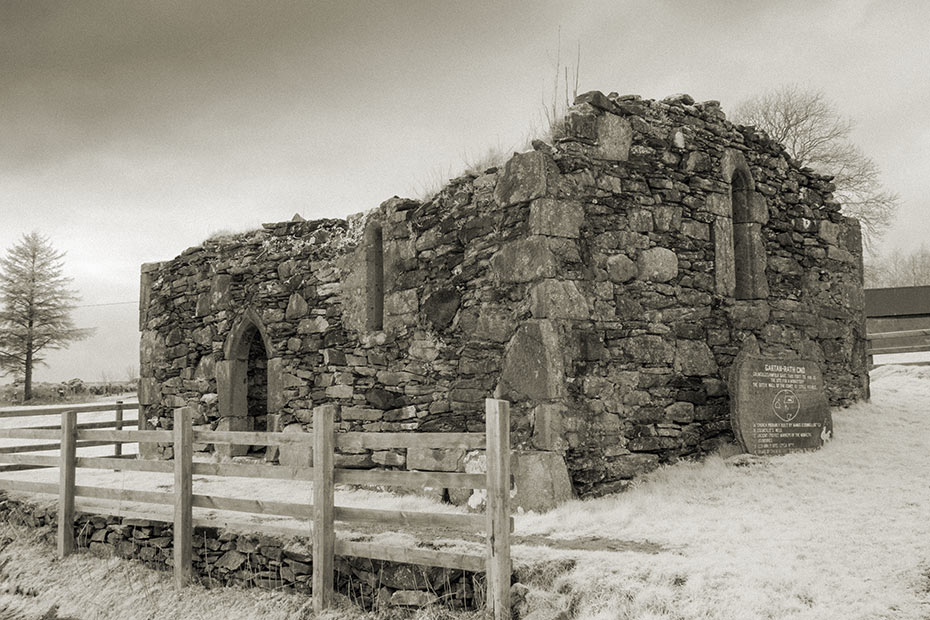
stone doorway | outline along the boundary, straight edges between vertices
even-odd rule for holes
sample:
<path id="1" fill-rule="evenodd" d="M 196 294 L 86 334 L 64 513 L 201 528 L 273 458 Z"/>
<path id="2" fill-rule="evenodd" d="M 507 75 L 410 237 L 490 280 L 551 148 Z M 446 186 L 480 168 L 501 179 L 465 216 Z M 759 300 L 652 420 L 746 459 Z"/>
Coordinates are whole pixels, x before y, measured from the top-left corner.
<path id="1" fill-rule="evenodd" d="M 252 431 L 267 431 L 268 396 L 268 383 L 267 362 L 268 356 L 263 342 L 256 329 L 253 329 L 250 340 L 248 357 L 246 367 L 247 382 L 246 391 L 247 416 L 252 419 Z"/>
<path id="2" fill-rule="evenodd" d="M 225 347 L 225 360 L 217 363 L 217 385 L 219 400 L 219 420 L 216 430 L 243 431 L 259 431 L 274 430 L 268 428 L 269 399 L 268 370 L 269 348 L 264 328 L 254 312 L 248 311 L 238 322 L 230 334 Z M 218 444 L 216 448 L 217 455 L 222 458 L 241 456 L 264 457 L 265 446 Z"/>

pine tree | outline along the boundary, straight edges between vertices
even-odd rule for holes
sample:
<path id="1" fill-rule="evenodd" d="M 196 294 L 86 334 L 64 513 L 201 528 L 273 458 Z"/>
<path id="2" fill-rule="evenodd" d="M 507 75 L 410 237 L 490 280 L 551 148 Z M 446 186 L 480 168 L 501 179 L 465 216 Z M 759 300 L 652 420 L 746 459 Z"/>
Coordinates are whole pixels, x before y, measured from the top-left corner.
<path id="1" fill-rule="evenodd" d="M 33 366 L 44 363 L 40 351 L 65 348 L 70 342 L 86 338 L 93 330 L 75 328 L 70 315 L 78 298 L 76 292 L 69 288 L 72 279 L 62 276 L 63 253 L 55 251 L 47 238 L 34 232 L 23 236 L 19 243 L 15 244 L 0 261 L 0 372 L 24 378 L 24 401 L 31 400 Z"/>

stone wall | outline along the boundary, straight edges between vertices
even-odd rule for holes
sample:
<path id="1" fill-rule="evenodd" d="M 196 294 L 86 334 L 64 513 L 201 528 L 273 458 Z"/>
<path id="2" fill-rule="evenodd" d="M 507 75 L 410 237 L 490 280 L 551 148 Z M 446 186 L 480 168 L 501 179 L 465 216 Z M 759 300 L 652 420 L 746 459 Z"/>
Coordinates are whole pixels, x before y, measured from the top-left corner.
<path id="1" fill-rule="evenodd" d="M 527 291 L 534 321 L 525 323 L 533 342 L 552 340 L 547 355 L 564 354 L 543 383 L 552 386 L 565 374 L 565 397 L 537 407 L 535 435 L 554 449 L 565 449 L 576 490 L 602 492 L 623 487 L 631 476 L 679 457 L 707 452 L 729 436 L 728 370 L 741 347 L 776 355 L 798 355 L 822 362 L 830 402 L 842 406 L 861 398 L 867 381 L 862 313 L 861 243 L 858 222 L 841 215 L 829 181 L 795 165 L 780 146 L 754 131 L 727 123 L 716 101 L 696 105 L 687 95 L 654 102 L 589 92 L 571 111 L 554 149 L 540 148 L 531 157 L 551 157 L 559 172 L 547 185 L 551 198 L 571 201 L 558 209 L 563 225 L 569 212 L 579 228 L 552 234 L 541 224 L 529 230 L 546 241 L 556 280 L 537 279 L 536 290 L 546 285 L 545 294 Z M 539 390 L 516 387 L 514 397 L 528 397 Z M 530 207 L 544 211 L 541 198 Z"/>
<path id="2" fill-rule="evenodd" d="M 258 534 L 236 533 L 215 528 L 195 527 L 193 536 L 192 567 L 195 580 L 208 587 L 240 586 L 287 590 L 311 595 L 312 556 L 308 540 L 289 540 Z M 350 557 L 336 557 L 336 590 L 365 609 L 392 607 L 420 607 L 439 604 L 458 609 L 474 609 L 483 605 L 485 586 L 482 575 L 463 571 Z M 141 562 L 155 570 L 170 571 L 173 566 L 173 525 L 160 521 L 77 513 L 74 530 L 76 546 L 103 557 L 116 556 Z M 0 519 L 14 525 L 45 529 L 47 541 L 54 546 L 57 528 L 57 509 L 21 501 L 0 494 Z"/>
<path id="3" fill-rule="evenodd" d="M 699 455 L 732 438 L 728 417 L 727 370 L 740 348 L 821 361 L 830 403 L 843 406 L 864 396 L 867 383 L 862 306 L 861 242 L 858 223 L 841 215 L 830 181 L 796 165 L 780 146 L 752 129 L 729 124 L 716 102 L 695 103 L 685 94 L 657 102 L 593 92 L 580 96 L 550 143 L 533 141 L 533 149 L 483 173 L 457 178 L 426 202 L 393 198 L 362 218 L 267 225 L 260 231 L 209 241 L 168 262 L 143 266 L 141 396 L 144 416 L 168 427 L 172 407 L 198 406 L 201 425 L 229 429 L 254 428 L 246 406 L 249 347 L 259 337 L 267 353 L 267 426 L 289 432 L 305 431 L 312 407 L 327 401 L 341 407 L 337 430 L 394 431 L 483 431 L 483 399 L 492 395 L 510 400 L 519 505 L 544 508 L 571 491 L 585 496 L 623 488 L 633 476 L 685 456 Z M 480 454 L 412 449 L 338 455 L 337 466 L 449 470 L 480 469 Z M 309 455 L 281 453 L 282 460 L 298 462 Z"/>

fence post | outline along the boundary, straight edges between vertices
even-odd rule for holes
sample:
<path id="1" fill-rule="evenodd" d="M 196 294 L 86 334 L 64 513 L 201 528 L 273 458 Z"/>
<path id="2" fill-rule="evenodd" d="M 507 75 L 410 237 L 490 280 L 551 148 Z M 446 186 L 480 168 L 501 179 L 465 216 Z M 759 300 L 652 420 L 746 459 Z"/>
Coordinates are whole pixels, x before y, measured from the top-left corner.
<path id="1" fill-rule="evenodd" d="M 495 620 L 507 620 L 511 619 L 510 596 L 511 574 L 510 539 L 510 440 L 509 401 L 486 399 L 487 467 L 487 561 L 486 568 L 487 590 L 487 615 Z"/>
<path id="2" fill-rule="evenodd" d="M 123 430 L 123 401 L 117 399 L 116 403 L 115 414 L 115 430 Z M 120 457 L 122 454 L 122 442 L 114 442 L 114 457 Z"/>
<path id="3" fill-rule="evenodd" d="M 77 411 L 66 411 L 61 414 L 61 434 L 59 464 L 60 471 L 57 544 L 58 557 L 62 558 L 74 551 L 74 533 L 73 529 L 74 515 L 76 439 L 76 427 Z"/>
<path id="4" fill-rule="evenodd" d="M 175 495 L 174 518 L 174 571 L 176 586 L 181 587 L 189 585 L 192 575 L 192 409 L 188 407 L 174 409 L 174 487 Z"/>
<path id="5" fill-rule="evenodd" d="M 334 577 L 334 545 L 335 541 L 334 524 L 334 450 L 333 431 L 336 405 L 320 405 L 313 409 L 313 491 L 312 556 L 312 592 L 314 611 L 318 614 L 330 606 L 333 599 Z"/>

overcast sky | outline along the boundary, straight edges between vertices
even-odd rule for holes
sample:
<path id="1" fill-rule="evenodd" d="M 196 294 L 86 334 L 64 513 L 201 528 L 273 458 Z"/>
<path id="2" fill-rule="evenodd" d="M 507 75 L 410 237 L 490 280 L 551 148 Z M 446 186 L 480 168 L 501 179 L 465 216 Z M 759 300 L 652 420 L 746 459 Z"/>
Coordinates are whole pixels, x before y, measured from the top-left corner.
<path id="1" fill-rule="evenodd" d="M 168 2 L 0 0 L 0 249 L 9 248 L 24 232 L 40 231 L 67 254 L 66 269 L 87 306 L 74 313 L 78 326 L 99 328 L 94 338 L 49 356 L 49 367 L 36 371 L 37 380 L 124 378 L 138 366 L 137 300 L 140 263 L 170 259 L 219 230 L 241 231 L 300 213 L 304 218 L 339 217 L 371 208 L 395 194 L 416 197 L 493 148 L 514 149 L 541 125 L 542 101 L 551 99 L 560 33 L 562 64 L 573 64 L 576 45 L 581 43 L 580 92 L 595 89 L 659 98 L 684 91 L 698 100 L 720 99 L 726 112 L 746 97 L 788 82 L 823 91 L 842 113 L 856 120 L 854 138 L 882 169 L 887 186 L 902 196 L 899 218 L 884 247 L 916 248 L 925 235 L 930 193 L 930 3 L 923 1 L 763 1 L 443 2 L 428 0 L 417 2 Z"/>

